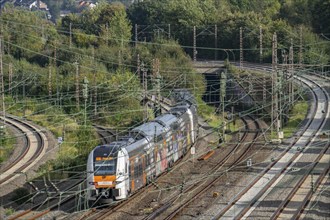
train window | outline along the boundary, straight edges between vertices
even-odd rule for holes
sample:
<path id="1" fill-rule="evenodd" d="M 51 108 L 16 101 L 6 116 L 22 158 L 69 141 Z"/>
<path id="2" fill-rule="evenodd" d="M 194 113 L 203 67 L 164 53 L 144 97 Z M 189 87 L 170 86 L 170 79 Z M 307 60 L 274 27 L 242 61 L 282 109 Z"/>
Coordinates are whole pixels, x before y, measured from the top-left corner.
<path id="1" fill-rule="evenodd" d="M 137 178 L 139 176 L 140 172 L 139 167 L 140 169 L 140 164 L 139 163 L 135 163 L 134 170 L 134 177 Z"/>
<path id="2" fill-rule="evenodd" d="M 146 162 L 146 166 L 149 166 L 150 165 L 150 161 L 149 157 L 150 159 L 150 154 L 147 153 L 145 157 Z"/>
<path id="3" fill-rule="evenodd" d="M 142 165 L 141 160 L 140 162 L 135 164 L 134 170 L 134 174 L 135 178 L 138 178 L 142 173 Z"/>
<path id="4" fill-rule="evenodd" d="M 116 171 L 116 160 L 112 159 L 114 160 L 96 161 L 94 164 L 95 175 L 114 175 Z"/>
<path id="5" fill-rule="evenodd" d="M 154 152 L 152 152 L 154 151 L 150 152 L 150 158 L 149 156 L 150 162 L 150 164 L 153 164 L 154 160 Z"/>
<path id="6" fill-rule="evenodd" d="M 179 124 L 178 123 L 174 123 L 172 127 L 172 128 L 174 131 L 178 130 L 179 126 Z"/>
<path id="7" fill-rule="evenodd" d="M 173 148 L 173 143 L 169 143 L 168 146 L 168 151 L 171 151 Z"/>
<path id="8" fill-rule="evenodd" d="M 156 142 L 159 142 L 163 140 L 163 136 L 162 135 L 158 135 L 156 138 Z"/>

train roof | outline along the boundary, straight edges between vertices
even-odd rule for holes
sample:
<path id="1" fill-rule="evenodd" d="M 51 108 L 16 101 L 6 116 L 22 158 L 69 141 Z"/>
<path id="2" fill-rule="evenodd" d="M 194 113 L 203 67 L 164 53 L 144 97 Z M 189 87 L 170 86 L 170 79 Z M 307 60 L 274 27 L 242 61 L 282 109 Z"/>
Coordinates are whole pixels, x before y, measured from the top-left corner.
<path id="1" fill-rule="evenodd" d="M 120 142 L 112 142 L 111 144 L 107 144 L 98 146 L 94 149 L 94 156 L 108 156 L 112 154 L 115 154 L 122 146 L 126 145 L 126 142 L 118 141 Z"/>
<path id="2" fill-rule="evenodd" d="M 151 121 L 141 125 L 131 130 L 144 134 L 143 135 L 150 137 L 153 137 L 155 135 L 157 136 L 161 134 L 165 131 L 165 127 L 159 123 L 155 121 Z"/>
<path id="3" fill-rule="evenodd" d="M 191 104 L 195 105 L 197 104 L 195 98 L 191 93 L 191 92 L 186 89 L 177 89 L 173 90 L 173 96 L 174 100 L 178 103 L 179 102 L 187 102 Z"/>
<path id="4" fill-rule="evenodd" d="M 173 123 L 179 119 L 175 116 L 175 115 L 167 113 L 168 114 L 165 114 L 161 115 L 156 118 L 155 119 L 154 121 L 158 122 L 163 125 L 167 127 L 168 127 Z"/>
<path id="5" fill-rule="evenodd" d="M 186 103 L 180 103 L 176 105 L 169 110 L 170 113 L 179 116 L 177 115 L 182 115 L 184 113 L 189 109 L 189 105 Z"/>

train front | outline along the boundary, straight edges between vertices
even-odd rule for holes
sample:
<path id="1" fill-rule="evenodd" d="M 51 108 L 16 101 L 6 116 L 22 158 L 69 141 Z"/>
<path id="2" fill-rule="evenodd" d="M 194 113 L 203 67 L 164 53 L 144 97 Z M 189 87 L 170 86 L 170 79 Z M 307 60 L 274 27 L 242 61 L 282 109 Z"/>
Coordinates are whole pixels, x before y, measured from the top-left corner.
<path id="1" fill-rule="evenodd" d="M 126 197 L 126 189 L 125 184 L 127 177 L 125 174 L 125 156 L 119 145 L 115 143 L 108 145 L 97 146 L 89 155 L 87 165 L 87 198 L 90 203 L 110 203 L 114 200 L 124 198 Z"/>

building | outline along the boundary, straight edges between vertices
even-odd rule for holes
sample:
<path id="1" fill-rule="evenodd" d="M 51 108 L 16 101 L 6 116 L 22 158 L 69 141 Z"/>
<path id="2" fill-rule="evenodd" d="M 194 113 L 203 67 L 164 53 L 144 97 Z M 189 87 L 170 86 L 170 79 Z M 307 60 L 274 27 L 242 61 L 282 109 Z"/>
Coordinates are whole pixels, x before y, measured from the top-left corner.
<path id="1" fill-rule="evenodd" d="M 29 7 L 32 11 L 32 9 L 37 9 L 42 10 L 49 11 L 47 4 L 39 0 L 37 0 L 33 2 L 29 5 Z"/>

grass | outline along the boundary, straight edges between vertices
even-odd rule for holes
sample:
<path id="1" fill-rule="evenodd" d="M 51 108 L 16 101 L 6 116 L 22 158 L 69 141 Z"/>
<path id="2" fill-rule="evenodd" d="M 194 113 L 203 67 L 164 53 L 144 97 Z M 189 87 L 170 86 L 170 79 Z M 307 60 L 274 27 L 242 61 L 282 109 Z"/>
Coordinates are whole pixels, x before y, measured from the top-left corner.
<path id="1" fill-rule="evenodd" d="M 283 130 L 284 134 L 284 138 L 287 138 L 293 135 L 293 134 L 300 125 L 303 120 L 305 119 L 308 109 L 308 103 L 305 101 L 300 101 L 296 103 L 290 113 L 289 112 L 290 116 L 288 123 L 284 126 Z"/>
<path id="2" fill-rule="evenodd" d="M 68 167 L 78 163 L 85 163 L 84 157 L 85 158 L 93 147 L 97 145 L 99 140 L 93 127 L 89 125 L 85 127 L 76 121 L 83 121 L 79 115 L 69 116 L 55 106 L 53 106 L 46 102 L 39 102 L 32 99 L 26 100 L 25 113 L 25 118 L 39 125 L 52 132 L 55 138 L 65 136 L 63 142 L 60 147 L 57 145 L 59 152 L 56 159 L 39 168 L 39 172 L 41 173 L 61 167 Z M 23 117 L 23 103 L 18 104 L 13 101 L 15 100 L 7 100 L 13 105 L 8 109 L 8 113 Z M 77 161 L 77 158 L 81 158 L 82 161 Z"/>
<path id="3" fill-rule="evenodd" d="M 284 138 L 286 138 L 291 137 L 300 125 L 303 120 L 305 119 L 308 109 L 308 103 L 305 101 L 297 101 L 289 114 L 290 116 L 289 121 L 284 125 L 283 130 Z M 242 70 L 232 65 L 227 65 L 230 73 L 237 76 L 240 75 L 241 77 L 246 75 L 251 74 L 255 76 L 264 76 L 264 74 L 260 72 L 256 71 L 246 70 Z M 275 133 L 271 135 L 270 136 L 271 139 L 277 139 L 277 135 Z"/>
<path id="4" fill-rule="evenodd" d="M 210 106 L 200 99 L 197 99 L 198 107 L 198 114 L 207 122 L 209 126 L 213 128 L 215 132 L 219 133 L 220 132 L 221 133 L 220 129 L 223 123 L 221 112 L 220 114 L 215 113 L 215 107 Z M 234 121 L 227 121 L 227 112 L 225 112 L 224 117 L 227 124 L 226 127 L 226 140 L 229 140 L 231 137 L 231 133 L 236 132 L 243 128 L 244 126 L 243 121 L 239 120 L 236 119 L 234 124 Z"/>
<path id="5" fill-rule="evenodd" d="M 0 163 L 2 163 L 6 161 L 9 157 L 11 153 L 12 153 L 14 149 L 13 148 L 15 147 L 13 147 L 15 143 L 15 138 L 11 135 L 7 129 L 4 129 L 0 135 L 1 135 L 0 140 Z"/>

